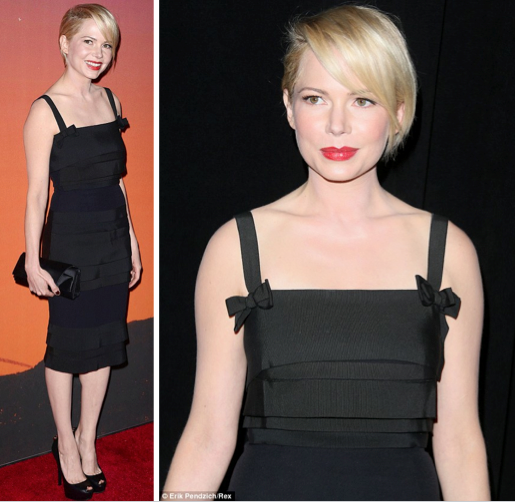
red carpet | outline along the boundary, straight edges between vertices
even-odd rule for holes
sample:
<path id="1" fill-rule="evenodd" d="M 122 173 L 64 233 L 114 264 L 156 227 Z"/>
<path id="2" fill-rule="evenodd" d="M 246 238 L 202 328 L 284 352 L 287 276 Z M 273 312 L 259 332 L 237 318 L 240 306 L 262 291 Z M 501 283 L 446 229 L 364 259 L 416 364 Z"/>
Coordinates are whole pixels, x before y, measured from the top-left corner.
<path id="1" fill-rule="evenodd" d="M 97 453 L 100 465 L 106 475 L 107 485 L 105 492 L 93 495 L 92 501 L 114 501 L 118 500 L 133 501 L 153 501 L 153 423 L 151 423 L 97 439 Z M 0 468 L 0 500 L 27 501 L 56 501 L 67 500 L 64 495 L 63 486 L 57 486 L 57 469 L 55 461 L 51 454 L 47 454 Z M 51 445 L 52 438 L 49 438 L 49 449 Z"/>

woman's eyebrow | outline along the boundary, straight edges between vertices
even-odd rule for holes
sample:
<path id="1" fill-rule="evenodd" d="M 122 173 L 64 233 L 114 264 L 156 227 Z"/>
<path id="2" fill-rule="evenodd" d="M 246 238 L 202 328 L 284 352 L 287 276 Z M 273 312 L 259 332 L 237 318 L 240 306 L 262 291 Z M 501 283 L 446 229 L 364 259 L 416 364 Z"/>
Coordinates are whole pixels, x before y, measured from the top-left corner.
<path id="1" fill-rule="evenodd" d="M 303 87 L 296 92 L 300 93 L 306 91 L 310 91 L 318 93 L 318 94 L 327 95 L 327 92 L 323 90 L 311 87 Z"/>
<path id="2" fill-rule="evenodd" d="M 324 90 L 312 87 L 307 86 L 302 88 L 297 91 L 296 92 L 300 93 L 306 91 L 310 91 L 315 92 L 322 95 L 327 95 L 328 93 Z M 350 96 L 357 96 L 363 94 L 372 94 L 372 92 L 368 89 L 364 88 L 362 89 L 358 89 L 354 91 L 349 91 L 347 94 Z"/>
<path id="3" fill-rule="evenodd" d="M 365 89 L 358 89 L 349 93 L 349 95 L 354 96 L 360 95 L 363 94 L 373 94 L 369 89 Z"/>

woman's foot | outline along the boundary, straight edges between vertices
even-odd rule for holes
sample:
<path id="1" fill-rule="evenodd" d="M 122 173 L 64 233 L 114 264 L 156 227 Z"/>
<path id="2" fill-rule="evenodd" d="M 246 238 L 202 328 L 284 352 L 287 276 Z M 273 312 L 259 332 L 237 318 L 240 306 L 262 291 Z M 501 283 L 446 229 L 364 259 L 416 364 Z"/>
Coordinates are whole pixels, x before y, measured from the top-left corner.
<path id="1" fill-rule="evenodd" d="M 95 442 L 96 438 L 95 436 L 87 437 L 87 435 L 78 428 L 74 432 L 74 436 L 82 464 L 82 470 L 87 478 L 91 483 L 95 492 L 100 492 L 104 490 L 106 485 L 106 478 L 98 464 L 96 455 Z"/>
<path id="2" fill-rule="evenodd" d="M 77 446 L 77 445 L 71 438 L 59 437 L 58 446 L 59 460 L 63 476 L 69 484 L 76 484 L 85 481 L 86 477 L 81 466 L 81 460 Z"/>
<path id="3" fill-rule="evenodd" d="M 67 477 L 74 478 L 73 469 L 75 462 L 73 460 L 78 458 L 78 453 L 75 441 L 71 440 L 73 445 L 68 455 L 61 453 L 61 442 L 57 441 L 59 437 L 55 436 L 52 446 L 52 453 L 57 463 L 58 477 L 58 484 L 63 485 L 65 496 L 70 499 L 75 500 L 89 500 L 92 496 L 94 492 L 94 484 L 87 479 L 80 468 L 80 477 L 84 479 L 77 482 L 69 482 Z M 68 450 L 67 446 L 62 449 Z M 67 472 L 67 476 L 62 472 Z M 65 465 L 64 470 L 62 465 Z"/>

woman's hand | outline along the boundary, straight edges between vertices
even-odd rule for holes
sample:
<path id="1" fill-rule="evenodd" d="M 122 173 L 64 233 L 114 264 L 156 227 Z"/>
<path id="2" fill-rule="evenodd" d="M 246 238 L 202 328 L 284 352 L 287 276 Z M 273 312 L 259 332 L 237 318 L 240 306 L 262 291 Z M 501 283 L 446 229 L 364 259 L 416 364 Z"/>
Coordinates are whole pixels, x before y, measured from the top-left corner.
<path id="1" fill-rule="evenodd" d="M 137 242 L 132 248 L 132 262 L 131 279 L 129 284 L 129 288 L 131 288 L 137 284 L 140 279 L 141 275 L 142 267 L 139 249 Z"/>
<path id="2" fill-rule="evenodd" d="M 30 292 L 40 297 L 51 297 L 60 295 L 59 289 L 52 278 L 49 273 L 40 267 L 36 268 L 26 267 L 27 278 Z"/>

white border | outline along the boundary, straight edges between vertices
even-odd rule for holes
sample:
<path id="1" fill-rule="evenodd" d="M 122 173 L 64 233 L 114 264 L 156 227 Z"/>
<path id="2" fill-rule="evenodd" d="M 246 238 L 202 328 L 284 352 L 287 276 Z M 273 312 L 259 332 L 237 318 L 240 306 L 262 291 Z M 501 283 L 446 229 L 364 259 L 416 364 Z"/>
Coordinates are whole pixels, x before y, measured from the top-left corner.
<path id="1" fill-rule="evenodd" d="M 160 133 L 159 122 L 159 19 L 159 0 L 154 0 L 154 359 L 153 357 L 154 375 L 153 395 L 154 403 L 154 500 L 159 501 L 159 390 L 159 280 L 159 207 L 159 137 Z"/>

